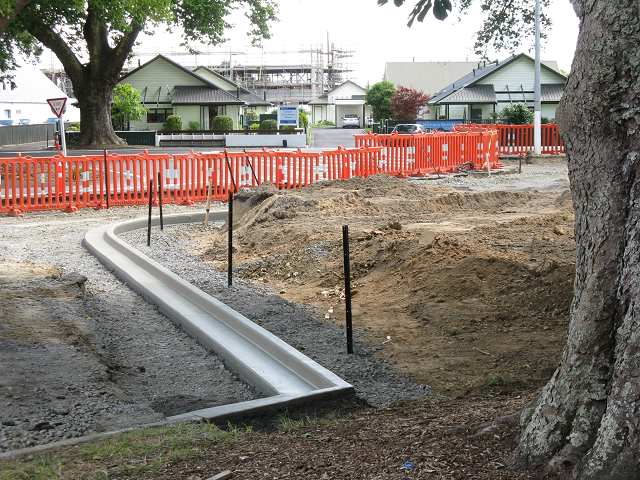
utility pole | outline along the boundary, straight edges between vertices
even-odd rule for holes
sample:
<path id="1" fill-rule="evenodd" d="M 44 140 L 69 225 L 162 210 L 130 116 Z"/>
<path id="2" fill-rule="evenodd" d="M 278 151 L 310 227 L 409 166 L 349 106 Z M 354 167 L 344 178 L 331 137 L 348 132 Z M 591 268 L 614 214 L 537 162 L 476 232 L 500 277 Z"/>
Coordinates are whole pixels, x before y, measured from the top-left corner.
<path id="1" fill-rule="evenodd" d="M 534 153 L 539 156 L 541 152 L 541 89 L 540 56 L 540 0 L 536 0 L 535 13 L 535 63 L 534 86 Z"/>

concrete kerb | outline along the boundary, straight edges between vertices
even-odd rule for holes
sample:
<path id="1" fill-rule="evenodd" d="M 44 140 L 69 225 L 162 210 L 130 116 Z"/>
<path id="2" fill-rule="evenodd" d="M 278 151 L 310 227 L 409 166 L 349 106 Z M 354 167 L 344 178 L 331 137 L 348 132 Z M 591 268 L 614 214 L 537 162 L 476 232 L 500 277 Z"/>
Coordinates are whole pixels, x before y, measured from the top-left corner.
<path id="1" fill-rule="evenodd" d="M 83 242 L 84 246 L 123 281 L 138 292 L 191 335 L 217 353 L 226 364 L 247 382 L 268 397 L 255 400 L 205 409 L 169 417 L 168 420 L 206 419 L 216 422 L 285 410 L 292 406 L 353 395 L 355 388 L 281 340 L 214 298 L 208 295 L 121 240 L 117 234 L 148 227 L 148 218 L 143 218 L 95 228 L 87 233 Z M 205 212 L 164 216 L 165 225 L 204 221 Z M 226 219 L 227 211 L 211 212 L 209 218 L 213 221 Z M 159 226 L 159 218 L 152 219 L 152 226 Z"/>

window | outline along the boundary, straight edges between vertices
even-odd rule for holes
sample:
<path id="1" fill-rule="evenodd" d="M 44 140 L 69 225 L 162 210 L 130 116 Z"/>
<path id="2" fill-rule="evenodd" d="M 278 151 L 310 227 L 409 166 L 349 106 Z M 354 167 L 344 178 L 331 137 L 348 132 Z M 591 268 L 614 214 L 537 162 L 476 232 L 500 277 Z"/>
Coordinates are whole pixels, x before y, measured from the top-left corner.
<path id="1" fill-rule="evenodd" d="M 18 115 L 21 114 L 21 110 L 16 110 L 16 114 Z"/>
<path id="2" fill-rule="evenodd" d="M 173 108 L 166 108 L 164 109 L 150 109 L 147 113 L 147 123 L 162 123 L 166 122 L 167 117 L 173 114 Z"/>
<path id="3" fill-rule="evenodd" d="M 8 110 L 3 111 L 5 112 L 5 118 L 10 119 L 11 119 L 11 111 L 10 109 Z"/>

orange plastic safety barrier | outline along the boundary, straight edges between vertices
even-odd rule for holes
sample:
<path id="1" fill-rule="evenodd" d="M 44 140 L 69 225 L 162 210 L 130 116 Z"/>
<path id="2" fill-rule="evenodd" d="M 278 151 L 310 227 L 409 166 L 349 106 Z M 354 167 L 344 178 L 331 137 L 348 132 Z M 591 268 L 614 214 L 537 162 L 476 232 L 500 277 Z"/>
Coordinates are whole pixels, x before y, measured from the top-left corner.
<path id="1" fill-rule="evenodd" d="M 356 148 L 341 148 L 323 153 L 296 151 L 246 151 L 175 154 L 152 154 L 146 152 L 128 155 L 111 154 L 79 156 L 23 157 L 0 159 L 0 212 L 21 216 L 23 211 L 55 209 L 72 212 L 87 207 L 99 209 L 117 205 L 131 205 L 163 202 L 187 205 L 207 200 L 209 182 L 214 200 L 227 200 L 230 192 L 271 181 L 278 189 L 292 189 L 306 186 L 319 181 L 365 177 L 383 172 L 397 176 L 440 174 L 456 171 L 458 164 L 471 160 L 477 168 L 499 168 L 496 130 L 486 130 L 482 132 L 446 134 L 442 133 L 411 135 L 370 135 L 356 136 Z"/>
<path id="2" fill-rule="evenodd" d="M 356 136 L 356 146 L 375 146 L 381 148 L 381 171 L 390 174 L 400 176 L 427 176 L 431 174 L 445 174 L 459 171 L 459 166 L 468 162 L 472 162 L 475 169 L 495 169 L 503 167 L 498 160 L 499 152 L 497 130 L 489 127 L 473 128 L 466 128 L 462 131 L 425 133 L 406 135 L 389 134 L 391 135 L 370 134 Z"/>

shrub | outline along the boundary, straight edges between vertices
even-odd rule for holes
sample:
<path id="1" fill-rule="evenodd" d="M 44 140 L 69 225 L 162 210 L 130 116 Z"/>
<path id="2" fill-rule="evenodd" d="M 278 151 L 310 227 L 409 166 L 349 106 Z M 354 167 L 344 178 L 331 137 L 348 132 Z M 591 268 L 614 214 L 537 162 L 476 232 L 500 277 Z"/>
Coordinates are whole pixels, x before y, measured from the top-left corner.
<path id="1" fill-rule="evenodd" d="M 234 124 L 232 118 L 228 116 L 222 115 L 217 115 L 213 120 L 211 124 L 211 130 L 223 131 L 234 130 Z"/>
<path id="2" fill-rule="evenodd" d="M 247 123 L 250 124 L 251 124 L 256 121 L 259 120 L 259 116 L 257 112 L 254 110 L 248 110 L 245 115 L 246 115 Z"/>
<path id="3" fill-rule="evenodd" d="M 258 123 L 253 123 L 249 126 L 250 130 L 259 130 L 260 128 L 260 124 Z"/>
<path id="4" fill-rule="evenodd" d="M 173 131 L 178 131 L 182 130 L 182 118 L 179 116 L 175 115 L 172 115 L 168 116 L 164 125 L 163 124 L 163 128 L 164 130 Z"/>
<path id="5" fill-rule="evenodd" d="M 300 111 L 299 114 L 299 124 L 301 128 L 308 128 L 309 124 L 309 121 L 307 116 L 304 112 Z"/>
<path id="6" fill-rule="evenodd" d="M 327 120 L 326 120 L 322 122 L 321 121 L 320 125 L 327 126 L 335 126 L 335 123 L 331 121 Z"/>
<path id="7" fill-rule="evenodd" d="M 547 117 L 541 117 L 541 124 L 549 124 L 553 122 Z"/>
<path id="8" fill-rule="evenodd" d="M 74 122 L 70 124 L 67 129 L 69 131 L 80 131 L 80 122 Z"/>
<path id="9" fill-rule="evenodd" d="M 200 130 L 200 123 L 196 121 L 189 121 L 189 130 Z"/>
<path id="10" fill-rule="evenodd" d="M 502 109 L 501 116 L 511 124 L 516 125 L 534 124 L 534 115 L 524 103 L 516 103 L 518 104 L 508 105 Z"/>
<path id="11" fill-rule="evenodd" d="M 262 130 L 277 130 L 277 120 L 273 119 L 267 119 L 262 122 L 260 128 Z"/>
<path id="12" fill-rule="evenodd" d="M 283 125 L 285 126 L 281 126 L 280 131 L 284 131 L 292 133 L 295 128 L 295 126 L 291 125 Z"/>

